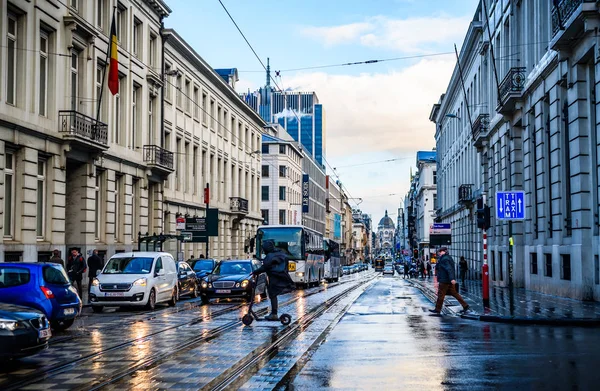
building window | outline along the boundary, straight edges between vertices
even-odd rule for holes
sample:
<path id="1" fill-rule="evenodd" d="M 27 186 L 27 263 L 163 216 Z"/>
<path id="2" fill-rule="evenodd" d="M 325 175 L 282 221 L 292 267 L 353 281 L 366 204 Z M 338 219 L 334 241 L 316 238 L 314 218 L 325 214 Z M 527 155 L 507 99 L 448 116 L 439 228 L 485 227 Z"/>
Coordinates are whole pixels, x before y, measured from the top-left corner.
<path id="1" fill-rule="evenodd" d="M 182 108 L 183 101 L 182 100 L 182 96 L 183 80 L 182 76 L 178 76 L 176 80 L 176 104 L 178 108 Z"/>
<path id="2" fill-rule="evenodd" d="M 571 280 L 571 261 L 570 254 L 563 254 L 561 257 L 561 279 L 566 280 Z"/>
<path id="3" fill-rule="evenodd" d="M 179 191 L 180 189 L 180 180 L 182 172 L 179 171 L 183 169 L 183 168 L 180 161 L 181 153 L 181 139 L 177 137 L 176 142 L 176 147 L 175 154 L 176 156 L 174 160 L 176 161 L 175 174 L 175 190 Z"/>
<path id="4" fill-rule="evenodd" d="M 264 201 L 269 201 L 269 186 L 262 186 L 261 189 L 261 200 Z"/>
<path id="5" fill-rule="evenodd" d="M 78 1 L 80 0 L 70 0 L 69 3 L 70 7 L 74 9 L 74 10 L 78 10 Z"/>
<path id="6" fill-rule="evenodd" d="M 263 221 L 264 224 L 267 225 L 269 224 L 269 210 L 265 209 L 261 209 L 261 213 Z"/>
<path id="7" fill-rule="evenodd" d="M 279 200 L 281 201 L 285 201 L 286 199 L 286 187 L 284 186 L 280 186 L 279 189 Z"/>
<path id="8" fill-rule="evenodd" d="M 171 93 L 172 87 L 171 83 L 167 80 L 166 80 L 163 86 L 165 97 L 166 100 L 171 101 L 172 97 L 172 91 Z M 171 65 L 169 64 L 165 64 L 165 75 L 168 75 L 171 71 Z"/>
<path id="9" fill-rule="evenodd" d="M 102 204 L 101 199 L 103 193 L 101 188 L 102 186 L 102 182 L 101 177 L 102 173 L 100 171 L 96 171 L 95 192 L 95 236 L 96 240 L 100 240 L 101 230 L 101 222 L 102 214 L 100 209 Z"/>
<path id="10" fill-rule="evenodd" d="M 263 144 L 262 146 L 261 153 L 264 154 L 269 154 L 269 145 L 267 144 Z"/>
<path id="11" fill-rule="evenodd" d="M 9 13 L 8 16 L 7 39 L 7 93 L 6 102 L 15 106 L 16 102 L 17 66 L 17 44 L 18 20 L 16 16 Z"/>
<path id="12" fill-rule="evenodd" d="M 230 125 L 231 141 L 234 146 L 236 143 L 236 133 L 235 135 L 236 129 L 236 120 L 234 116 L 233 115 L 231 116 Z"/>
<path id="13" fill-rule="evenodd" d="M 140 88 L 134 85 L 132 95 L 132 105 L 131 107 L 132 123 L 131 133 L 130 148 L 134 150 L 137 143 L 138 129 L 138 95 Z"/>
<path id="14" fill-rule="evenodd" d="M 285 156 L 286 152 L 286 145 L 279 145 L 279 152 L 280 154 L 284 154 Z"/>
<path id="15" fill-rule="evenodd" d="M 437 183 L 437 171 L 434 170 L 433 173 L 433 184 L 436 185 Z"/>
<path id="16" fill-rule="evenodd" d="M 141 52 L 142 42 L 141 42 L 143 26 L 142 22 L 136 18 L 134 18 L 133 37 L 132 41 L 133 47 L 133 53 L 136 58 L 140 58 L 141 56 Z"/>
<path id="17" fill-rule="evenodd" d="M 269 166 L 267 165 L 262 165 L 262 177 L 267 178 L 269 177 Z"/>
<path id="18" fill-rule="evenodd" d="M 287 167 L 284 165 L 280 165 L 279 168 L 279 177 L 284 178 L 287 176 Z"/>
<path id="19" fill-rule="evenodd" d="M 184 190 L 186 193 L 189 192 L 189 164 L 182 164 L 182 166 L 184 170 L 182 174 L 184 177 Z M 184 147 L 184 155 L 187 160 L 189 158 L 190 150 L 190 144 L 187 142 L 185 142 Z M 189 160 L 186 161 L 189 162 Z"/>
<path id="20" fill-rule="evenodd" d="M 151 96 L 149 97 L 148 112 L 148 128 L 147 143 L 151 145 L 154 144 L 154 124 L 155 126 L 154 111 L 155 99 Z"/>
<path id="21" fill-rule="evenodd" d="M 286 223 L 286 219 L 287 211 L 285 210 L 281 210 L 280 208 L 279 213 L 279 224 L 281 225 L 285 225 Z"/>
<path id="22" fill-rule="evenodd" d="M 102 93 L 102 89 L 104 72 L 104 67 L 100 64 L 99 63 L 96 69 L 96 99 L 99 100 Z M 104 106 L 105 106 L 104 102 L 101 103 L 99 120 L 102 121 L 104 120 Z"/>
<path id="23" fill-rule="evenodd" d="M 545 276 L 548 277 L 552 277 L 552 254 L 544 254 L 545 258 Z"/>
<path id="24" fill-rule="evenodd" d="M 193 99 L 194 102 L 193 115 L 195 119 L 199 119 L 200 117 L 199 106 L 198 102 L 199 98 L 199 88 L 196 86 L 194 86 Z"/>
<path id="25" fill-rule="evenodd" d="M 14 155 L 8 151 L 5 156 L 4 183 L 5 187 L 4 204 L 4 237 L 12 237 L 13 233 L 14 216 L 13 215 L 15 207 L 14 202 L 14 179 L 15 175 L 14 170 L 15 165 L 14 162 Z"/>
<path id="26" fill-rule="evenodd" d="M 222 121 L 221 115 L 222 117 L 222 110 L 221 106 L 218 106 L 217 109 L 217 115 L 216 122 L 217 120 L 218 131 L 217 133 L 221 136 L 223 131 L 221 123 Z"/>
<path id="27" fill-rule="evenodd" d="M 211 129 L 214 130 L 215 130 L 215 126 L 216 122 L 215 117 L 215 102 L 216 101 L 212 100 L 210 102 L 210 106 L 211 124 Z"/>
<path id="28" fill-rule="evenodd" d="M 538 274 L 538 270 L 537 253 L 531 253 L 530 256 L 530 260 L 531 274 L 537 275 Z"/>
<path id="29" fill-rule="evenodd" d="M 202 93 L 202 103 L 201 101 L 202 109 L 202 123 L 205 125 L 207 125 L 207 113 L 208 115 L 207 106 L 207 95 L 204 93 Z"/>
<path id="30" fill-rule="evenodd" d="M 132 182 L 131 195 L 131 227 L 132 241 L 137 241 L 138 236 L 137 236 L 140 231 L 138 223 L 138 207 L 137 200 L 139 195 L 138 194 L 139 178 L 134 178 Z M 148 224 L 150 226 L 150 220 Z"/>
<path id="31" fill-rule="evenodd" d="M 37 219 L 36 232 L 38 238 L 43 238 L 45 233 L 44 226 L 45 228 L 45 211 L 46 213 L 45 202 L 46 199 L 45 194 L 46 170 L 46 166 L 44 161 L 38 161 L 37 186 Z"/>
<path id="32" fill-rule="evenodd" d="M 122 111 L 121 106 L 122 102 L 121 98 L 121 94 L 124 94 L 125 83 L 122 82 L 122 80 L 119 80 L 119 91 L 115 98 L 115 120 L 114 129 L 115 133 L 114 142 L 119 145 L 123 140 L 120 133 L 121 127 L 121 113 Z"/>
<path id="33" fill-rule="evenodd" d="M 185 109 L 186 113 L 190 114 L 191 112 L 191 102 L 190 95 L 191 81 L 188 79 L 186 79 L 185 82 Z"/>
<path id="34" fill-rule="evenodd" d="M 594 276 L 595 284 L 598 285 L 600 284 L 600 259 L 598 255 L 595 255 L 594 258 Z"/>
<path id="35" fill-rule="evenodd" d="M 157 64 L 157 35 L 156 35 L 152 33 L 150 34 L 149 43 L 150 41 L 149 48 L 149 63 L 151 67 L 155 67 Z"/>
<path id="36" fill-rule="evenodd" d="M 197 179 L 197 167 L 198 148 L 199 147 L 195 146 L 193 147 L 192 166 L 193 190 L 193 194 L 196 195 L 197 193 L 198 182 Z"/>
<path id="37" fill-rule="evenodd" d="M 114 237 L 117 242 L 121 242 L 121 226 L 123 219 L 120 218 L 121 214 L 121 202 L 122 184 L 123 176 L 121 175 L 117 175 L 115 180 L 114 203 Z"/>
<path id="38" fill-rule="evenodd" d="M 71 110 L 76 111 L 78 110 L 78 102 L 79 80 L 79 52 L 73 49 L 71 55 L 71 68 L 70 66 L 71 78 L 70 82 L 71 84 Z"/>
<path id="39" fill-rule="evenodd" d="M 96 10 L 96 19 L 97 27 L 99 27 L 102 31 L 103 29 L 102 28 L 104 24 L 104 6 L 105 0 L 96 0 L 97 5 Z"/>
<path id="40" fill-rule="evenodd" d="M 43 116 L 47 116 L 47 96 L 48 74 L 48 41 L 49 37 L 46 32 L 42 31 L 40 34 L 40 46 L 39 57 L 40 61 L 39 74 L 39 114 Z"/>
<path id="41" fill-rule="evenodd" d="M 116 11 L 116 17 L 115 15 L 116 24 L 115 28 L 117 36 L 118 43 L 125 48 L 126 38 L 127 25 L 126 8 L 122 4 L 118 3 Z"/>

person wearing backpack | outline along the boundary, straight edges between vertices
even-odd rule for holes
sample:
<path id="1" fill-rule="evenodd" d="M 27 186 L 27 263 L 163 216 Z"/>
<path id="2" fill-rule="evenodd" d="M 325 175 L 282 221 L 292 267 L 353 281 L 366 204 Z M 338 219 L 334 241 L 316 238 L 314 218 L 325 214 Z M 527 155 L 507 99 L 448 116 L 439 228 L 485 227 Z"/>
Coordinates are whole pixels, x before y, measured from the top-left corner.
<path id="1" fill-rule="evenodd" d="M 72 249 L 71 254 L 68 259 L 67 264 L 67 269 L 69 278 L 73 285 L 77 284 L 77 290 L 80 298 L 84 297 L 83 296 L 83 287 L 82 285 L 83 275 L 87 270 L 87 264 L 84 258 L 77 249 Z"/>

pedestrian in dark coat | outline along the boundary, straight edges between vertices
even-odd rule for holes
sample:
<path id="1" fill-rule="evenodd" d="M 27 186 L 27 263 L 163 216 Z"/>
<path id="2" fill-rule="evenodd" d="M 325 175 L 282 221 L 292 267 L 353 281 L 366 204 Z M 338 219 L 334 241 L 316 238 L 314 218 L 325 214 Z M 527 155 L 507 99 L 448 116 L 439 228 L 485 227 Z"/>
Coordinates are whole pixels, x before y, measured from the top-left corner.
<path id="1" fill-rule="evenodd" d="M 49 259 L 49 262 L 59 264 L 64 268 L 65 266 L 64 260 L 60 257 L 60 251 L 57 249 L 56 248 L 53 252 L 53 256 Z"/>
<path id="2" fill-rule="evenodd" d="M 404 274 L 403 278 L 406 279 L 408 277 L 409 273 L 409 265 L 407 261 L 405 261 L 403 266 L 404 268 Z"/>
<path id="3" fill-rule="evenodd" d="M 430 312 L 439 315 L 441 312 L 446 294 L 448 294 L 456 298 L 463 308 L 463 312 L 465 312 L 469 309 L 469 305 L 465 302 L 461 296 L 457 291 L 455 287 L 456 282 L 455 277 L 455 265 L 451 256 L 447 252 L 447 247 L 441 247 L 438 252 L 441 257 L 439 258 L 436 269 L 438 284 L 438 296 L 435 309 L 431 309 Z"/>
<path id="4" fill-rule="evenodd" d="M 72 249 L 71 254 L 68 259 L 67 264 L 67 269 L 68 275 L 72 283 L 77 285 L 77 291 L 81 299 L 83 291 L 82 288 L 83 288 L 82 283 L 83 275 L 87 269 L 87 265 L 85 260 L 82 256 L 77 249 Z"/>
<path id="5" fill-rule="evenodd" d="M 468 270 L 468 265 L 463 255 L 460 258 L 459 265 L 461 282 L 463 285 L 464 287 L 464 285 L 466 274 Z"/>
<path id="6" fill-rule="evenodd" d="M 264 272 L 267 274 L 269 282 L 268 287 L 268 293 L 271 304 L 271 314 L 265 318 L 268 320 L 278 320 L 277 311 L 278 313 L 278 303 L 277 296 L 283 294 L 293 291 L 295 289 L 295 285 L 288 272 L 288 258 L 282 250 L 276 248 L 272 240 L 267 240 L 262 243 L 262 248 L 266 256 L 263 260 L 263 265 L 252 273 L 256 276 Z"/>
<path id="7" fill-rule="evenodd" d="M 89 282 L 88 287 L 88 295 L 93 281 L 96 277 L 99 271 L 101 271 L 104 265 L 102 258 L 98 254 L 98 250 L 94 248 L 92 255 L 88 259 L 89 272 L 88 277 Z"/>
<path id="8" fill-rule="evenodd" d="M 432 273 L 432 266 L 430 262 L 428 260 L 426 268 L 427 270 L 427 274 L 428 278 L 430 278 Z"/>

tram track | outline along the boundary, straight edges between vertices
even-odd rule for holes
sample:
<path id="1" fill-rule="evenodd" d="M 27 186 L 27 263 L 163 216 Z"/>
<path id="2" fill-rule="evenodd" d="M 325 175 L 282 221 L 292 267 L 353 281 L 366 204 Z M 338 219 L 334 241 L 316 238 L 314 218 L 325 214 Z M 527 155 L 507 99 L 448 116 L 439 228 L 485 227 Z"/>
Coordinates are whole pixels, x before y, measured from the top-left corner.
<path id="1" fill-rule="evenodd" d="M 41 368 L 32 376 L 12 382 L 0 383 L 0 387 L 4 390 L 16 390 L 45 380 L 66 372 L 75 367 L 105 356 L 109 353 L 128 348 L 146 340 L 172 330 L 190 326 L 240 310 L 245 304 L 240 304 L 222 309 L 189 321 L 179 323 L 109 347 L 93 353 L 83 355 L 75 359 L 45 368 Z M 134 365 L 135 371 L 131 366 L 123 371 L 126 375 L 175 354 L 179 351 L 204 341 L 208 341 L 219 336 L 219 335 L 242 322 L 238 319 L 207 332 L 200 336 L 188 340 L 167 352 L 159 353 Z M 336 286 L 354 282 L 356 280 L 349 280 L 320 286 L 316 289 L 294 297 L 287 300 L 279 305 L 289 305 L 300 299 L 314 295 Z M 95 388 L 94 382 L 81 389 Z M 256 312 L 264 315 L 268 309 L 264 308 Z M 176 311 L 181 312 L 195 308 L 194 307 Z M 84 337 L 79 335 L 69 340 Z M 130 325 L 138 322 L 129 322 Z M 157 318 L 154 316 L 148 319 Z M 60 341 L 67 342 L 64 339 Z"/>

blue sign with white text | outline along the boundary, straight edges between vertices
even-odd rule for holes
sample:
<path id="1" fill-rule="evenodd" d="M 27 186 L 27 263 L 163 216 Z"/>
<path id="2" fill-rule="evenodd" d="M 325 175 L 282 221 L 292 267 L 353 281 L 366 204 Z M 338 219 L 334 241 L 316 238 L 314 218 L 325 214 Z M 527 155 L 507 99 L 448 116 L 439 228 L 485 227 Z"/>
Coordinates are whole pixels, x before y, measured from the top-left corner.
<path id="1" fill-rule="evenodd" d="M 498 220 L 521 220 L 525 219 L 525 193 L 522 191 L 508 191 L 504 192 L 500 191 L 496 193 L 496 216 Z"/>
<path id="2" fill-rule="evenodd" d="M 309 213 L 310 198 L 309 183 L 309 175 L 307 174 L 303 174 L 302 185 L 302 213 Z"/>

